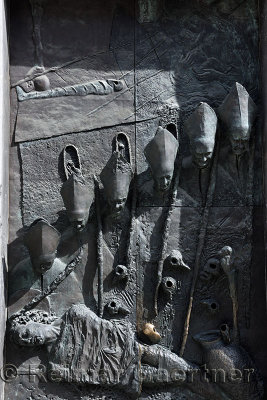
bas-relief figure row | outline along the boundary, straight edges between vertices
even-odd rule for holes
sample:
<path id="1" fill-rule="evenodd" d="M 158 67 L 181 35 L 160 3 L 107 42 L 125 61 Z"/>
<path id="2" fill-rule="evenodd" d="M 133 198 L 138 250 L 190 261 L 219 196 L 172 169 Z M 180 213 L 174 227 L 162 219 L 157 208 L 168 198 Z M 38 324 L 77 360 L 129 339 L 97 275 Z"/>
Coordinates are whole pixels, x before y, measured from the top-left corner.
<path id="1" fill-rule="evenodd" d="M 28 348 L 31 352 L 44 348 L 50 371 L 63 382 L 117 388 L 137 399 L 146 388 L 181 388 L 208 399 L 259 399 L 263 396 L 261 378 L 251 358 L 240 344 L 239 309 L 242 302 L 238 282 L 242 282 L 242 270 L 235 264 L 236 240 L 216 241 L 216 234 L 220 236 L 220 229 L 211 237 L 211 208 L 216 197 L 227 198 L 229 186 L 237 205 L 251 206 L 251 154 L 253 150 L 253 128 L 256 117 L 256 106 L 245 88 L 236 82 L 221 105 L 216 110 L 203 101 L 188 117 L 181 128 L 179 121 L 179 110 L 167 108 L 154 135 L 143 150 L 150 169 L 140 176 L 133 165 L 130 138 L 121 131 L 116 135 L 110 148 L 111 156 L 99 175 L 90 178 L 94 184 L 94 197 L 84 176 L 79 149 L 70 143 L 64 150 L 64 161 L 65 180 L 60 191 L 70 226 L 61 233 L 42 216 L 33 222 L 23 238 L 30 256 L 20 261 L 11 271 L 9 277 L 9 340 L 14 348 Z M 29 89 L 17 85 L 18 100 L 68 96 L 105 94 L 123 89 L 119 81 L 97 81 L 59 89 L 51 89 L 44 75 L 39 75 Z M 181 228 L 174 223 L 180 204 L 196 208 L 197 216 L 185 223 Z M 193 262 L 188 255 L 192 250 L 192 242 L 183 248 L 176 239 L 180 229 L 187 230 L 187 234 L 196 236 L 193 247 L 195 258 Z M 189 137 L 191 155 L 183 158 L 179 140 L 181 129 Z M 154 231 L 147 227 L 141 206 L 150 205 Z M 212 372 L 217 369 L 232 374 L 226 383 L 212 378 Z M 237 370 L 243 371 L 250 371 L 249 379 L 240 381 Z M 169 380 L 160 380 L 157 375 L 163 370 L 170 376 Z M 206 380 L 198 372 L 192 377 L 192 370 L 204 371 Z M 239 176 L 240 187 L 236 186 L 236 176 Z M 221 146 L 222 140 L 228 142 L 225 148 Z M 211 250 L 206 249 L 212 240 Z"/>
<path id="2" fill-rule="evenodd" d="M 20 199 L 18 207 L 11 205 L 12 213 L 21 216 L 18 234 L 10 247 L 9 306 L 7 337 L 7 361 L 17 365 L 23 377 L 6 385 L 6 397 L 13 400 L 122 399 L 126 396 L 148 400 L 257 399 L 263 396 L 262 379 L 254 361 L 260 358 L 246 341 L 254 330 L 251 314 L 250 291 L 253 285 L 251 272 L 255 265 L 252 240 L 254 206 L 260 204 L 260 168 L 258 160 L 260 137 L 256 116 L 257 90 L 257 26 L 253 0 L 238 5 L 235 0 L 227 2 L 163 2 L 138 1 L 139 16 L 132 10 L 133 2 L 105 1 L 94 8 L 78 0 L 74 11 L 72 2 L 61 3 L 48 0 L 31 0 L 16 5 L 12 50 L 11 72 L 14 125 L 12 141 L 19 154 Z M 48 382 L 23 378 L 30 365 L 38 370 L 42 364 L 47 369 Z M 214 47 L 214 36 L 221 45 Z"/>

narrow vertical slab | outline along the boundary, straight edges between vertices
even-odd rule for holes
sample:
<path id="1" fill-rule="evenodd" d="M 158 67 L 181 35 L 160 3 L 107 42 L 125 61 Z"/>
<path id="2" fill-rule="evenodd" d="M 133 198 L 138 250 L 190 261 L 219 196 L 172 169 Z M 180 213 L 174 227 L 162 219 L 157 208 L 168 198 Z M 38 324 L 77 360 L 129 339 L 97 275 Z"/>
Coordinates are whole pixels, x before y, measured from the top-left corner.
<path id="1" fill-rule="evenodd" d="M 0 255 L 1 259 L 0 280 L 0 365 L 1 369 L 4 362 L 3 357 L 6 312 L 5 301 L 5 284 L 4 280 L 5 276 L 7 248 L 8 228 L 8 164 L 9 132 L 9 115 L 10 111 L 9 88 L 9 63 L 7 39 L 5 5 L 4 0 L 1 0 L 0 5 L 0 122 L 1 120 L 0 129 L 0 208 Z M 4 382 L 0 379 L 0 399 L 3 399 Z"/>

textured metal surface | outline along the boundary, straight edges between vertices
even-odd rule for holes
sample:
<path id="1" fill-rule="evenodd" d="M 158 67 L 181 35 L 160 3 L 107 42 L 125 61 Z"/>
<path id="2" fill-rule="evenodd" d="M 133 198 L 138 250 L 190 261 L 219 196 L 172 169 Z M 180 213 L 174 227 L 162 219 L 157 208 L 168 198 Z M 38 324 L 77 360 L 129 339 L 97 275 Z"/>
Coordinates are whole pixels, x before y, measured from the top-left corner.
<path id="1" fill-rule="evenodd" d="M 262 112 L 259 98 L 258 9 L 255 0 L 199 1 L 103 1 L 93 4 L 83 1 L 22 0 L 18 5 L 11 1 L 11 64 L 12 172 L 14 187 L 11 192 L 9 316 L 6 345 L 8 362 L 17 366 L 18 377 L 6 384 L 5 398 L 10 400 L 121 399 L 126 396 L 138 399 L 225 400 L 262 399 L 267 373 L 264 358 L 266 351 L 263 331 L 266 324 L 264 312 L 264 277 L 262 157 Z M 44 241 L 45 228 L 33 236 L 31 224 L 42 216 L 48 221 L 48 236 Z M 55 228 L 61 238 L 56 253 L 49 233 Z M 37 377 L 41 364 L 45 367 L 46 382 Z M 35 372 L 35 378 L 29 374 L 29 364 Z M 124 86 L 115 89 L 114 80 Z"/>

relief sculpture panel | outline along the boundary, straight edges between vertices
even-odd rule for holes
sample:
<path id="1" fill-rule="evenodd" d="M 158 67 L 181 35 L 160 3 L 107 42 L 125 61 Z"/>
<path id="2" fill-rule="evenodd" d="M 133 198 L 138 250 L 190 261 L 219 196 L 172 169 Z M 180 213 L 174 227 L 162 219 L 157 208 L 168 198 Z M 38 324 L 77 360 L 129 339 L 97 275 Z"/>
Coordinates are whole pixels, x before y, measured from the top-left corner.
<path id="1" fill-rule="evenodd" d="M 6 360 L 11 369 L 2 369 L 2 378 L 6 381 L 4 398 L 12 400 L 96 400 L 113 399 L 203 400 L 264 400 L 267 372 L 264 360 L 265 350 L 263 211 L 263 164 L 258 47 L 259 33 L 259 9 L 256 1 L 239 2 L 235 0 L 219 1 L 105 0 L 94 3 L 83 1 L 22 0 L 10 2 L 11 123 L 10 170 L 10 228 L 6 346 Z"/>

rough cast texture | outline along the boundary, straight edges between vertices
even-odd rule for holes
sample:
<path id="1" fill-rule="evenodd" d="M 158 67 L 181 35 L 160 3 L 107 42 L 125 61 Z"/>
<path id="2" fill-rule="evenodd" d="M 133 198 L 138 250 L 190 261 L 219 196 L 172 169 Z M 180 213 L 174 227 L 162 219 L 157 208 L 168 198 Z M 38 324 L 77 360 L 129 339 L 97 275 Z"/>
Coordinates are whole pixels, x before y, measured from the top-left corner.
<path id="1" fill-rule="evenodd" d="M 187 400 L 262 399 L 262 381 L 266 381 L 264 322 L 264 274 L 263 223 L 261 110 L 259 106 L 258 55 L 258 10 L 255 0 L 240 3 L 236 0 L 178 2 L 174 0 L 102 1 L 90 5 L 85 1 L 23 0 L 19 2 L 11 1 L 11 177 L 9 276 L 10 281 L 8 338 L 6 342 L 8 361 L 18 367 L 19 377 L 6 385 L 5 398 L 15 400 L 122 399 L 128 396 L 141 399 Z M 203 359 L 209 369 L 224 369 L 227 383 L 218 382 L 209 370 L 209 383 L 203 379 Z M 30 363 L 36 374 L 44 364 L 47 382 L 25 375 Z M 233 383 L 232 375 L 234 367 L 240 370 L 243 382 Z M 244 382 L 248 368 L 255 370 L 250 382 Z M 198 369 L 195 379 L 189 378 L 192 369 Z"/>

